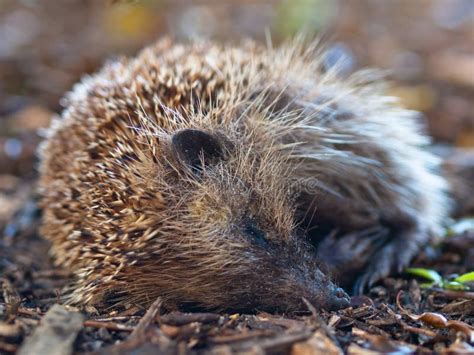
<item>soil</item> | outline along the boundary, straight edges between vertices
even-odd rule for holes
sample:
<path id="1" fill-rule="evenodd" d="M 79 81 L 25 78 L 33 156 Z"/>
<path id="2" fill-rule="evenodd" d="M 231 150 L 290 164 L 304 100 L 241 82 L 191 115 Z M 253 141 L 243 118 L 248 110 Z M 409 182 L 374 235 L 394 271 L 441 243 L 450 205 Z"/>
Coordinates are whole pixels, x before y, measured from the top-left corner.
<path id="1" fill-rule="evenodd" d="M 159 351 L 165 353 L 228 353 L 237 352 L 254 353 L 315 354 L 322 350 L 336 354 L 343 352 L 370 354 L 374 352 L 421 353 L 458 353 L 474 351 L 474 292 L 445 290 L 438 288 L 420 288 L 420 282 L 404 274 L 384 279 L 365 295 L 353 297 L 349 308 L 334 312 L 320 310 L 307 303 L 308 311 L 300 314 L 231 314 L 164 312 L 158 299 L 147 311 L 132 304 L 119 311 L 98 313 L 93 309 L 81 310 L 85 317 L 73 335 L 76 339 L 69 351 L 111 354 L 153 354 Z M 12 236 L 1 239 L 0 260 L 3 294 L 0 298 L 0 353 L 15 353 L 33 337 L 53 306 L 62 304 L 60 290 L 67 285 L 69 274 L 52 266 L 48 254 L 48 244 L 36 234 L 37 217 L 33 214 L 19 216 L 25 221 L 34 225 L 28 228 L 14 224 L 11 228 Z M 474 230 L 450 236 L 437 248 L 431 248 L 418 257 L 413 265 L 435 270 L 444 276 L 465 273 L 474 268 Z M 66 330 L 69 317 L 61 317 L 55 324 Z M 54 343 L 49 336 L 36 336 L 36 341 Z M 74 314 L 79 310 L 64 305 L 64 313 Z M 64 338 L 60 337 L 56 341 L 62 343 Z"/>

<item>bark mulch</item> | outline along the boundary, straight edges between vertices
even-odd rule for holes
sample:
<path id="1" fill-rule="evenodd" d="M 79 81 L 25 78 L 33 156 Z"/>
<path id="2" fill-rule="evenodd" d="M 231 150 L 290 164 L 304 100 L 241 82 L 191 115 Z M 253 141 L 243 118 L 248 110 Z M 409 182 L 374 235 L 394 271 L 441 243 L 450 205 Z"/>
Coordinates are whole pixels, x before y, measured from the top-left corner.
<path id="1" fill-rule="evenodd" d="M 37 219 L 33 208 L 16 217 L 24 225 L 10 228 L 0 241 L 0 270 L 2 290 L 0 297 L 0 354 L 51 354 L 89 353 L 99 354 L 214 353 L 218 354 L 239 353 L 258 354 L 263 353 L 290 354 L 364 354 L 387 353 L 407 354 L 435 352 L 445 354 L 474 352 L 474 292 L 446 290 L 438 288 L 420 288 L 422 282 L 405 275 L 388 278 L 371 288 L 367 295 L 353 297 L 351 307 L 335 312 L 321 311 L 306 301 L 308 311 L 300 314 L 233 314 L 165 312 L 158 298 L 148 310 L 132 305 L 121 310 L 98 314 L 94 309 L 79 310 L 62 304 L 61 289 L 67 284 L 69 277 L 66 271 L 52 267 L 48 254 L 48 244 L 37 235 Z M 419 256 L 413 265 L 435 270 L 445 277 L 474 270 L 474 230 L 465 230 L 445 239 L 442 245 Z M 29 194 L 17 192 L 29 187 L 21 184 L 12 198 L 24 199 Z"/>

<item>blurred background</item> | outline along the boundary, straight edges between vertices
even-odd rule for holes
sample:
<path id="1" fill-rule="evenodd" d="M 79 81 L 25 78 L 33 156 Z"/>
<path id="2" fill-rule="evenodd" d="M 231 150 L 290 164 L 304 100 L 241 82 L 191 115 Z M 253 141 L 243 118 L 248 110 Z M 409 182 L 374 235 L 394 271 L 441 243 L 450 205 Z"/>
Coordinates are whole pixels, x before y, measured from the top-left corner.
<path id="1" fill-rule="evenodd" d="M 122 54 L 133 55 L 138 49 L 164 35 L 168 35 L 178 40 L 198 39 L 211 39 L 223 42 L 235 42 L 248 36 L 264 43 L 266 33 L 271 34 L 272 41 L 276 44 L 303 29 L 313 35 L 323 37 L 328 46 L 325 59 L 329 65 L 343 59 L 341 75 L 348 75 L 356 69 L 373 66 L 389 70 L 391 74 L 391 93 L 399 97 L 404 106 L 423 112 L 429 130 L 439 145 L 474 148 L 474 0 L 347 0 L 288 0 L 284 1 L 234 0 L 179 1 L 141 0 L 130 1 L 110 0 L 0 0 L 0 227 L 30 194 L 35 175 L 35 151 L 40 138 L 40 129 L 47 126 L 53 114 L 61 112 L 60 97 L 84 74 L 94 72 L 104 60 Z"/>

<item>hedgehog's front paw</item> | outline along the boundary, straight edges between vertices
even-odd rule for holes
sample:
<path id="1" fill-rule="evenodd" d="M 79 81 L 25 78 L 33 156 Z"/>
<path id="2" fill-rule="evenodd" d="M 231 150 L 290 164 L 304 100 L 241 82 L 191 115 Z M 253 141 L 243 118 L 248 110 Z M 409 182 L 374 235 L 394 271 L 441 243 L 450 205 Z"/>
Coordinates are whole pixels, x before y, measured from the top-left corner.
<path id="1" fill-rule="evenodd" d="M 330 234 L 320 242 L 317 248 L 317 258 L 325 269 L 337 282 L 341 286 L 345 288 L 350 288 L 354 286 L 354 281 L 367 267 L 379 248 L 387 242 L 387 231 L 379 226 L 374 227 L 346 234 L 341 236 L 336 233 Z"/>
<path id="2" fill-rule="evenodd" d="M 407 267 L 414 256 L 418 253 L 422 246 L 426 244 L 428 237 L 428 233 L 422 233 L 418 232 L 405 232 L 393 237 L 388 243 L 383 246 L 373 255 L 373 259 L 370 261 L 363 274 L 357 280 L 354 286 L 353 294 L 361 294 L 369 287 L 378 281 L 391 274 L 396 273 L 400 273 Z"/>

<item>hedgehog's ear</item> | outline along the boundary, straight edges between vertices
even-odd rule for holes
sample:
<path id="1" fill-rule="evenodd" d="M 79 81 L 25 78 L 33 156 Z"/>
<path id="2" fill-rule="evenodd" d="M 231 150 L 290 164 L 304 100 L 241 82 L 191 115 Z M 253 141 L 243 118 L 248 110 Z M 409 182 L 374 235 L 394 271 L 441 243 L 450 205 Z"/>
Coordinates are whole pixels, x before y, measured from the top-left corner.
<path id="1" fill-rule="evenodd" d="M 199 171 L 202 170 L 202 163 L 206 165 L 214 163 L 223 157 L 223 152 L 222 147 L 218 139 L 213 135 L 200 130 L 192 129 L 186 129 L 177 132 L 173 135 L 171 140 L 173 149 L 179 160 L 184 163 L 195 171 Z"/>

